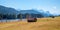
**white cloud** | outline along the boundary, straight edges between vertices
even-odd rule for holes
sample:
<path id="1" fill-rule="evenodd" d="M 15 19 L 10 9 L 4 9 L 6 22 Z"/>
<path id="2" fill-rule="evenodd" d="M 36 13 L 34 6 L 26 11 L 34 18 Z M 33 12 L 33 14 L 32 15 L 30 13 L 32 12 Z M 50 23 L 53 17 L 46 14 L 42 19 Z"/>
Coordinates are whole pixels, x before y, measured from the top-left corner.
<path id="1" fill-rule="evenodd" d="M 52 14 L 59 15 L 60 13 L 60 11 L 56 10 L 50 10 L 51 15 Z"/>
<path id="2" fill-rule="evenodd" d="M 56 9 L 58 7 L 54 6 L 53 9 Z"/>

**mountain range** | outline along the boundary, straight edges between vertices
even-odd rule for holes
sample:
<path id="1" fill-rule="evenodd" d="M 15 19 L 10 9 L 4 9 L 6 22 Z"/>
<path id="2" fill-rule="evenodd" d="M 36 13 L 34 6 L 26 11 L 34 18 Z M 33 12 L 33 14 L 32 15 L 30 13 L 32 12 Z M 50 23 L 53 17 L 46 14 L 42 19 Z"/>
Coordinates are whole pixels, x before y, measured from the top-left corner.
<path id="1" fill-rule="evenodd" d="M 29 10 L 23 10 L 17 11 L 16 9 L 3 6 L 0 5 L 0 13 L 5 14 L 20 14 L 18 13 L 25 14 L 27 13 L 32 14 L 41 14 L 45 16 L 49 16 L 52 15 L 48 12 L 43 12 L 45 11 L 41 12 L 40 10 L 40 12 L 36 10 L 33 9 Z"/>
<path id="2" fill-rule="evenodd" d="M 5 14 L 17 14 L 19 12 L 17 11 L 16 10 L 16 9 L 3 6 L 0 5 L 0 13 Z"/>

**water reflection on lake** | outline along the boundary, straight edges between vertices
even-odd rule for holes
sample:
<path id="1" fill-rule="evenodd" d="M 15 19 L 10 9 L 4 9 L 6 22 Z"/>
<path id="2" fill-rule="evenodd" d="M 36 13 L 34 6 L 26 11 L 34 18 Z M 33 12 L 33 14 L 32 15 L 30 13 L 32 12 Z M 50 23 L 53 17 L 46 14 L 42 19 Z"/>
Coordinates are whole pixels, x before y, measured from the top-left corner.
<path id="1" fill-rule="evenodd" d="M 13 22 L 21 20 L 19 19 L 4 19 L 0 20 L 0 22 Z"/>

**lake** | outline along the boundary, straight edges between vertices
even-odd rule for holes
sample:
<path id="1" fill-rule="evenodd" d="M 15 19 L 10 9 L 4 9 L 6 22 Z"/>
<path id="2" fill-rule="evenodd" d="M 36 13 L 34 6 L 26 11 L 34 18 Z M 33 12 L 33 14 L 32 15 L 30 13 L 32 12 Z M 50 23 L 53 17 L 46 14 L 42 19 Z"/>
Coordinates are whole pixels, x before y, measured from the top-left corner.
<path id="1" fill-rule="evenodd" d="M 20 19 L 4 19 L 0 20 L 0 22 L 11 22 L 20 21 Z M 22 21 L 25 21 L 25 19 L 22 19 Z"/>

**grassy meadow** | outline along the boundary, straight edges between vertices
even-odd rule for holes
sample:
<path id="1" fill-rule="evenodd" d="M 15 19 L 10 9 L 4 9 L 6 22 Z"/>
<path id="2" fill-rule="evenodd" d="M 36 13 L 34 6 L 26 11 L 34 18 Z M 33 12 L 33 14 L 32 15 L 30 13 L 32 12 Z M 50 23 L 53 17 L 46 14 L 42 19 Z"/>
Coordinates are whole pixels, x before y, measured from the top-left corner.
<path id="1" fill-rule="evenodd" d="M 32 22 L 28 23 L 27 21 L 23 21 L 13 22 L 4 23 L 0 23 L 0 30 L 60 30 L 60 17 L 58 17 L 52 18 L 49 17 L 45 18 L 36 18 L 38 19 L 37 22 Z"/>

